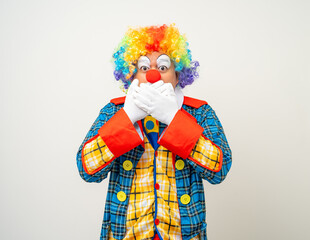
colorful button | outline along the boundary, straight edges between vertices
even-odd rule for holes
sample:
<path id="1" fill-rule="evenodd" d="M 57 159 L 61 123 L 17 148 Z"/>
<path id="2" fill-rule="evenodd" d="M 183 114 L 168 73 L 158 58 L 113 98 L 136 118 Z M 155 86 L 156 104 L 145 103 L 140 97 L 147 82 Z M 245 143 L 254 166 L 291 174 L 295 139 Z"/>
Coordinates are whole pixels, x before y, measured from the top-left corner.
<path id="1" fill-rule="evenodd" d="M 154 221 L 157 226 L 159 223 L 159 219 L 155 219 L 155 221 Z"/>
<path id="2" fill-rule="evenodd" d="M 155 185 L 155 189 L 157 189 L 157 191 L 160 187 L 160 186 L 157 182 Z"/>
<path id="3" fill-rule="evenodd" d="M 152 130 L 154 127 L 155 126 L 153 121 L 149 120 L 150 121 L 147 121 L 145 125 L 148 130 Z"/>
<path id="4" fill-rule="evenodd" d="M 126 195 L 123 191 L 119 191 L 117 194 L 117 196 L 118 200 L 122 202 L 126 200 L 127 196 Z"/>
<path id="5" fill-rule="evenodd" d="M 190 201 L 191 199 L 189 195 L 187 194 L 185 194 L 181 196 L 181 200 L 180 198 L 182 204 L 187 205 Z"/>
<path id="6" fill-rule="evenodd" d="M 146 116 L 144 120 L 144 127 L 146 131 L 147 134 L 151 133 L 155 132 L 153 133 L 157 133 L 159 132 L 159 128 L 158 121 L 154 118 L 151 116 Z"/>
<path id="7" fill-rule="evenodd" d="M 179 160 L 175 163 L 175 168 L 176 166 L 177 170 L 182 170 L 184 168 L 184 164 L 185 165 L 183 160 Z"/>
<path id="8" fill-rule="evenodd" d="M 127 160 L 123 162 L 123 168 L 127 171 L 131 170 L 133 166 L 132 162 L 128 160 Z"/>

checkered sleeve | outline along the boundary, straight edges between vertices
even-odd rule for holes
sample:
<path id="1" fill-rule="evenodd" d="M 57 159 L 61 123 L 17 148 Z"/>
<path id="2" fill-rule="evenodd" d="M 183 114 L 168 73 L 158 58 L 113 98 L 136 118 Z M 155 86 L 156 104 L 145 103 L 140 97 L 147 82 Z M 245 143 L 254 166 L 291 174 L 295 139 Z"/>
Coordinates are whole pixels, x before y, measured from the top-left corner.
<path id="1" fill-rule="evenodd" d="M 80 147 L 78 151 L 76 160 L 79 173 L 83 180 L 87 182 L 100 182 L 106 178 L 113 165 L 113 154 L 109 150 L 104 141 L 99 136 L 98 132 L 101 127 L 107 123 L 109 119 L 113 117 L 118 110 L 119 110 L 115 104 L 109 103 L 103 108 L 101 110 L 99 115 L 92 125 Z"/>
<path id="2" fill-rule="evenodd" d="M 219 120 L 214 111 L 209 105 L 205 105 L 197 110 L 197 123 L 204 129 L 203 132 L 192 151 L 188 159 L 188 163 L 199 173 L 202 178 L 208 181 L 213 184 L 217 184 L 222 182 L 226 177 L 231 167 L 232 161 L 231 151 L 226 138 L 222 125 Z"/>
<path id="3" fill-rule="evenodd" d="M 178 111 L 173 120 L 164 131 L 160 137 L 159 144 L 163 146 L 182 158 L 187 160 L 190 165 L 199 173 L 201 177 L 213 184 L 218 184 L 224 180 L 231 166 L 231 152 L 222 126 L 213 109 L 208 104 L 204 104 L 194 111 L 190 110 L 194 115 L 192 115 L 184 109 Z"/>
<path id="4" fill-rule="evenodd" d="M 86 182 L 100 182 L 106 178 L 113 165 L 114 161 L 113 160 L 118 157 L 143 143 L 143 141 L 136 130 L 134 126 L 125 112 L 122 108 L 122 105 L 116 105 L 113 103 L 109 103 L 101 110 L 99 115 L 93 124 L 79 149 L 77 156 L 77 164 L 80 175 Z"/>
<path id="5" fill-rule="evenodd" d="M 100 136 L 98 135 L 91 139 L 87 142 L 85 144 L 82 151 L 82 163 L 86 173 L 90 175 L 95 173 L 99 171 L 107 165 L 113 160 L 114 156 Z"/>
<path id="6" fill-rule="evenodd" d="M 195 162 L 202 167 L 203 167 L 212 171 L 216 172 L 220 171 L 222 164 L 222 152 L 220 148 L 219 148 L 213 143 L 208 139 L 202 135 L 199 138 L 188 158 Z"/>

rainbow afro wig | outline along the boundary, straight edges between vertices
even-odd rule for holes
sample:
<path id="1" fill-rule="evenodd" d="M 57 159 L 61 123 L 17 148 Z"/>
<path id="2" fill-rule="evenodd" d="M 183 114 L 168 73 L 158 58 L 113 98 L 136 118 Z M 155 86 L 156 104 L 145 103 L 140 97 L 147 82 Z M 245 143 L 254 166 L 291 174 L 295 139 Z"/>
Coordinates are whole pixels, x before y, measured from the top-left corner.
<path id="1" fill-rule="evenodd" d="M 128 89 L 137 71 L 137 64 L 139 57 L 156 51 L 162 52 L 169 56 L 173 62 L 179 79 L 178 85 L 182 88 L 193 83 L 194 80 L 199 77 L 198 72 L 199 61 L 192 61 L 191 51 L 188 48 L 188 43 L 186 40 L 185 36 L 180 34 L 178 29 L 175 27 L 175 23 L 169 26 L 165 25 L 160 26 L 156 26 L 133 28 L 129 28 L 117 48 L 113 55 L 113 58 L 115 65 L 114 75 L 116 79 L 122 81 L 124 89 Z"/>

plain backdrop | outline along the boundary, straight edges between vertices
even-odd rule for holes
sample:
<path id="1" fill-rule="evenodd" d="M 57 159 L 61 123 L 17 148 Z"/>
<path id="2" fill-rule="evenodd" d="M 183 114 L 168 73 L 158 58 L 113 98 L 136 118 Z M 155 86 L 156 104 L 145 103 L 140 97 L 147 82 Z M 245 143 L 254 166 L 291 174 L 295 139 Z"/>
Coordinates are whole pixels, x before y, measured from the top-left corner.
<path id="1" fill-rule="evenodd" d="M 214 1 L 137 1 L 30 0 L 0 0 L 0 106 L 1 122 L 0 126 L 1 192 L 0 205 L 1 211 L 0 240 L 20 239 L 29 240 L 99 240 L 108 180 L 98 184 L 85 182 L 80 178 L 76 165 L 76 153 L 86 134 L 101 109 L 112 98 L 124 95 L 113 77 L 112 54 L 128 26 L 143 26 L 174 23 L 187 36 L 194 59 L 200 62 L 200 77 L 195 83 L 184 90 L 186 95 L 205 100 L 213 107 L 222 123 L 233 154 L 233 165 L 225 181 L 219 185 L 205 184 L 207 207 L 208 236 L 210 240 L 250 240 L 271 239 L 292 240 L 310 239 L 309 225 L 310 207 L 309 111 L 310 47 L 310 2 L 306 0 Z"/>

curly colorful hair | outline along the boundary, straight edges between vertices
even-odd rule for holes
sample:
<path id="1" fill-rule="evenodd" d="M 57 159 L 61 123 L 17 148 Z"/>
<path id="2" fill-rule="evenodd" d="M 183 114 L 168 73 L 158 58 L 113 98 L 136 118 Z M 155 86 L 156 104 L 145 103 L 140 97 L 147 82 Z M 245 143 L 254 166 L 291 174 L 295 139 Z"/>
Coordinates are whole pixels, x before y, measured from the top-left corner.
<path id="1" fill-rule="evenodd" d="M 195 79 L 199 76 L 198 71 L 199 61 L 192 61 L 192 57 L 191 52 L 188 48 L 188 43 L 186 40 L 185 36 L 180 34 L 178 29 L 175 27 L 175 23 L 169 26 L 165 25 L 134 28 L 129 28 L 114 53 L 113 58 L 115 66 L 114 75 L 117 81 L 122 80 L 124 89 L 128 89 L 137 71 L 137 66 L 136 66 L 138 59 L 142 56 L 155 51 L 162 52 L 168 55 L 175 65 L 175 70 L 178 74 L 179 81 L 178 85 L 182 88 L 193 83 Z"/>

